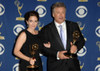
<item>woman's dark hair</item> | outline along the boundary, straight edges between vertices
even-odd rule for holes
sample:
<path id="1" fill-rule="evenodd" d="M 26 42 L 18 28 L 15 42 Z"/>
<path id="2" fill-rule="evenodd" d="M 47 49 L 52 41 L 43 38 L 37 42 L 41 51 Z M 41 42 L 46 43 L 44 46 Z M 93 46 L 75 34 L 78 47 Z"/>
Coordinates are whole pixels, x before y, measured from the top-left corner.
<path id="1" fill-rule="evenodd" d="M 26 13 L 25 12 L 24 19 L 25 17 L 25 21 L 29 21 L 27 20 L 31 17 L 29 16 L 36 16 L 39 22 L 39 16 L 38 12 L 34 11 L 30 11 Z"/>

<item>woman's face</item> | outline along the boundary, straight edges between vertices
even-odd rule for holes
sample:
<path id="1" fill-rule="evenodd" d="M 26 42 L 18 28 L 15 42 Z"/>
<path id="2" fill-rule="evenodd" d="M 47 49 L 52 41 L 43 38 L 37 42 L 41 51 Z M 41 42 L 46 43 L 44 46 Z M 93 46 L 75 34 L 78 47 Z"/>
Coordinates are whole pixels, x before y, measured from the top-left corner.
<path id="1" fill-rule="evenodd" d="M 26 21 L 28 26 L 28 28 L 35 29 L 37 27 L 38 21 L 37 17 L 35 16 L 29 16 L 31 17 L 27 20 L 29 21 Z"/>

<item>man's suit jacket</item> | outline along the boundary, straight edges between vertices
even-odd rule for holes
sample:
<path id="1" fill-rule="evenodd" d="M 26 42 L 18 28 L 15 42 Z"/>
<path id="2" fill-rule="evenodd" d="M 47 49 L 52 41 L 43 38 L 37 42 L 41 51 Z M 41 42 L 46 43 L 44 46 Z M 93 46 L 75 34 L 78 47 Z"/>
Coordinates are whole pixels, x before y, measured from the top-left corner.
<path id="1" fill-rule="evenodd" d="M 54 23 L 55 22 L 51 22 L 51 23 L 43 27 L 40 33 L 41 37 L 41 39 L 43 42 L 44 43 L 49 42 L 51 43 L 51 47 L 50 48 L 46 48 L 45 51 L 44 51 L 47 56 L 47 70 L 50 71 L 80 71 L 80 69 L 79 62 L 77 58 L 75 59 L 69 59 L 57 60 L 57 53 L 58 51 L 62 51 L 65 50 L 59 35 L 56 27 Z M 66 42 L 67 40 L 66 50 L 69 51 L 70 51 L 70 46 L 71 48 L 70 42 L 74 41 L 73 40 L 73 35 L 72 37 L 73 32 L 77 30 L 78 32 L 79 30 L 80 36 L 75 44 L 76 45 L 78 49 L 77 51 L 78 51 L 83 47 L 85 43 L 83 35 L 82 35 L 77 23 L 72 22 L 70 21 L 66 21 L 66 25 L 67 29 L 66 27 L 67 33 L 67 38 Z"/>

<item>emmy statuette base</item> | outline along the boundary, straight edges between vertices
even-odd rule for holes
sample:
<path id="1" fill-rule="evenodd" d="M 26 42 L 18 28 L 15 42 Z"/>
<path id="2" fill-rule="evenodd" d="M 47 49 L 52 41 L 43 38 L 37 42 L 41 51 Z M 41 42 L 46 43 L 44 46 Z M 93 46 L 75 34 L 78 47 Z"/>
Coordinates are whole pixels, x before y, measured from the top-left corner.
<path id="1" fill-rule="evenodd" d="M 27 66 L 27 71 L 39 71 L 39 67 L 35 65 L 31 65 Z"/>

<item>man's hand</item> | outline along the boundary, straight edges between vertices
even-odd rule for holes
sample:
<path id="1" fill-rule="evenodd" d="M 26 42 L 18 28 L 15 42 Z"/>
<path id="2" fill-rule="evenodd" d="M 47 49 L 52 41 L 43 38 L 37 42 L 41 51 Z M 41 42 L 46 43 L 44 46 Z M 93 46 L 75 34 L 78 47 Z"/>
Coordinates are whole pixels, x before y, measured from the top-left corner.
<path id="1" fill-rule="evenodd" d="M 42 44 L 47 48 L 50 48 L 51 46 L 50 42 Z"/>
<path id="2" fill-rule="evenodd" d="M 59 51 L 58 54 L 58 58 L 61 59 L 69 59 L 69 57 L 65 56 L 64 53 L 68 52 L 66 51 Z"/>
<path id="3" fill-rule="evenodd" d="M 72 53 L 76 53 L 77 51 L 77 46 L 72 44 L 72 41 L 71 44 L 70 42 L 71 46 L 70 52 Z"/>

